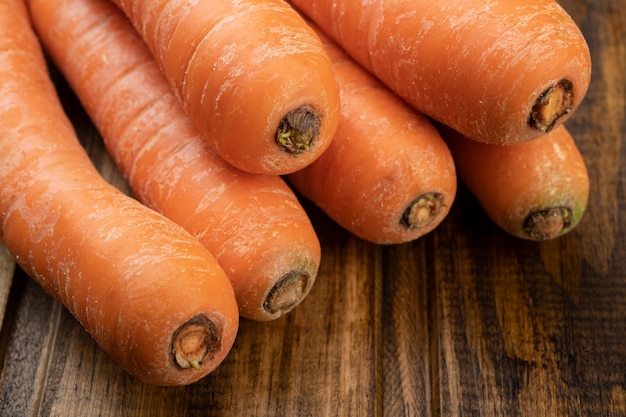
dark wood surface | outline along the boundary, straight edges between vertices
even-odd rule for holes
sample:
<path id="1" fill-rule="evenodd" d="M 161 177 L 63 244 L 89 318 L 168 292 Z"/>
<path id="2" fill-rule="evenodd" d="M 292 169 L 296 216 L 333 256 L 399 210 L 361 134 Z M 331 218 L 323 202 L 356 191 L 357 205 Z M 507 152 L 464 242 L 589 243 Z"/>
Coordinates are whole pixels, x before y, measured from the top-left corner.
<path id="1" fill-rule="evenodd" d="M 592 84 L 584 103 L 568 124 L 583 153 L 591 176 L 591 195 L 587 213 L 576 229 L 558 240 L 536 243 L 513 238 L 496 229 L 462 185 L 449 217 L 432 233 L 410 244 L 383 247 L 363 242 L 338 227 L 316 208 L 305 202 L 323 245 L 323 260 L 317 283 L 307 299 L 290 314 L 271 323 L 242 322 L 237 342 L 225 362 L 211 375 L 190 387 L 160 388 L 139 383 L 119 368 L 95 344 L 69 313 L 19 270 L 0 245 L 0 416 L 405 416 L 525 416 L 626 416 L 626 228 L 622 220 L 626 219 L 626 152 L 621 143 L 626 131 L 626 3 L 622 0 L 562 0 L 563 5 L 580 25 L 590 45 L 594 65 Z M 83 141 L 104 177 L 127 192 L 128 188 L 103 149 L 102 142 L 65 85 L 58 86 Z"/>

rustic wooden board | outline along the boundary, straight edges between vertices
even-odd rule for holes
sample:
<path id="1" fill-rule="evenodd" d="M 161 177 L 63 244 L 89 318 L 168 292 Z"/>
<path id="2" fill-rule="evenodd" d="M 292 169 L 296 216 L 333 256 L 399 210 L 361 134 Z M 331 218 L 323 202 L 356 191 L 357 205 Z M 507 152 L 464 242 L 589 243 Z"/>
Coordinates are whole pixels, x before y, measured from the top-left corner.
<path id="1" fill-rule="evenodd" d="M 317 283 L 307 299 L 288 316 L 267 324 L 243 320 L 238 339 L 229 357 L 212 375 L 189 387 L 161 388 L 141 384 L 125 373 L 98 348 L 71 315 L 15 266 L 0 245 L 0 415 L 5 416 L 360 416 L 626 416 L 626 228 L 621 220 L 626 217 L 626 153 L 621 144 L 626 131 L 626 12 L 623 0 L 561 0 L 581 27 L 590 44 L 594 66 L 592 85 L 585 102 L 568 125 L 579 144 L 589 168 L 592 191 L 588 212 L 575 230 L 561 239 L 540 243 L 521 241 L 498 230 L 462 186 L 449 217 L 431 234 L 413 243 L 393 246 L 367 244 L 344 231 L 313 206 L 305 202 L 323 246 L 323 261 Z M 105 178 L 128 193 L 128 187 L 104 150 L 100 138 L 61 79 L 59 90 L 86 148 Z"/>
<path id="2" fill-rule="evenodd" d="M 591 176 L 592 190 L 587 214 L 577 229 L 562 239 L 541 243 L 519 242 L 496 231 L 482 220 L 469 199 L 461 198 L 451 219 L 434 234 L 435 313 L 431 326 L 436 326 L 439 346 L 437 350 L 438 375 L 437 415 L 450 416 L 601 416 L 626 415 L 626 267 L 625 229 L 621 218 L 626 211 L 623 168 L 626 162 L 622 139 L 626 131 L 626 78 L 626 14 L 623 1 L 571 1 L 561 2 L 580 25 L 590 44 L 594 69 L 592 84 L 586 100 L 568 125 L 585 156 Z"/>

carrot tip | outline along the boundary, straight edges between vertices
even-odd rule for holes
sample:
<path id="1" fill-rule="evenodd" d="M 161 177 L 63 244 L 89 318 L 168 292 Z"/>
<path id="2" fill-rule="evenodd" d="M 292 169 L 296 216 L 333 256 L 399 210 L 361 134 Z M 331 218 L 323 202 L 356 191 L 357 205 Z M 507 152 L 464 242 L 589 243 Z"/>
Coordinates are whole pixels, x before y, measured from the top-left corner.
<path id="1" fill-rule="evenodd" d="M 279 316 L 288 312 L 301 302 L 307 292 L 310 280 L 310 275 L 301 271 L 292 271 L 280 279 L 272 288 L 268 293 L 263 305 L 264 309 L 270 314 Z"/>
<path id="2" fill-rule="evenodd" d="M 276 143 L 284 150 L 296 155 L 310 150 L 312 144 L 318 136 L 321 124 L 319 114 L 310 106 L 300 106 L 287 114 L 281 121 L 278 128 L 276 136 Z"/>
<path id="3" fill-rule="evenodd" d="M 566 79 L 562 79 L 556 85 L 552 85 L 539 96 L 530 112 L 528 123 L 531 127 L 547 133 L 555 127 L 559 119 L 567 114 L 572 110 L 574 98 L 573 97 L 573 86 L 572 82 Z"/>
<path id="4" fill-rule="evenodd" d="M 191 368 L 199 370 L 207 357 L 211 359 L 215 354 L 221 350 L 221 338 L 216 324 L 204 315 L 199 315 L 194 317 L 177 329 L 172 338 L 171 353 L 172 362 L 180 369 L 186 369 Z"/>
<path id="5" fill-rule="evenodd" d="M 423 194 L 414 199 L 405 210 L 399 223 L 407 229 L 412 230 L 425 227 L 432 223 L 439 215 L 445 206 L 443 202 L 443 196 L 438 193 L 433 192 Z"/>
<path id="6" fill-rule="evenodd" d="M 572 209 L 564 207 L 557 207 L 544 210 L 537 211 L 530 214 L 525 221 L 523 227 L 528 236 L 535 240 L 546 240 L 554 238 L 562 234 L 570 226 L 572 218 Z"/>

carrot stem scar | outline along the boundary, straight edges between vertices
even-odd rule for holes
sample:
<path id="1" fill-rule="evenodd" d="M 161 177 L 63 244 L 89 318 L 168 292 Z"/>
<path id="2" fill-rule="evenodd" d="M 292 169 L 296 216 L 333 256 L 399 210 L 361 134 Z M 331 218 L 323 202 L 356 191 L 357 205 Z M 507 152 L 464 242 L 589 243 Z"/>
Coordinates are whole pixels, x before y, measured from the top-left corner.
<path id="1" fill-rule="evenodd" d="M 222 349 L 220 332 L 216 324 L 207 317 L 203 315 L 199 315 L 194 317 L 182 325 L 173 335 L 171 349 L 171 358 L 174 365 L 181 369 L 185 369 L 192 368 L 196 370 L 200 369 L 206 358 L 210 359 Z"/>
<path id="2" fill-rule="evenodd" d="M 430 223 L 435 220 L 445 206 L 442 195 L 438 193 L 430 192 L 421 195 L 414 199 L 407 207 L 402 216 L 400 222 L 401 225 L 408 229 L 414 229 L 426 227 Z"/>
<path id="3" fill-rule="evenodd" d="M 566 79 L 562 79 L 556 84 L 549 87 L 539 96 L 534 105 L 529 116 L 528 124 L 534 128 L 544 132 L 548 132 L 552 130 L 559 119 L 567 114 L 572 110 L 574 102 L 573 83 Z"/>
<path id="4" fill-rule="evenodd" d="M 536 240 L 546 240 L 556 237 L 569 227 L 572 217 L 572 210 L 567 207 L 554 207 L 549 209 L 532 212 L 526 219 L 524 223 L 524 230 L 530 237 Z"/>
<path id="5" fill-rule="evenodd" d="M 300 303 L 306 294 L 309 286 L 310 276 L 306 272 L 296 270 L 287 274 L 272 287 L 268 293 L 263 305 L 265 310 L 271 314 L 279 313 L 284 314 Z"/>
<path id="6" fill-rule="evenodd" d="M 321 123 L 318 113 L 311 106 L 303 105 L 289 112 L 280 122 L 276 136 L 276 143 L 283 149 L 295 155 L 297 155 L 310 150 L 312 144 L 319 135 L 319 131 Z"/>

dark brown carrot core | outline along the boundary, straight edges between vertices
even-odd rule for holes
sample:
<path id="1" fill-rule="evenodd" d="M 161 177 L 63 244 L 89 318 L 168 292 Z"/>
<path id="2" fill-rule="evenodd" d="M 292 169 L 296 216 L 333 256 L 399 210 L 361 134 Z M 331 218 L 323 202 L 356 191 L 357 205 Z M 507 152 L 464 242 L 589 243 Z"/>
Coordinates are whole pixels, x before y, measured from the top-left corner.
<path id="1" fill-rule="evenodd" d="M 572 215 L 572 209 L 565 207 L 557 207 L 541 210 L 531 213 L 526 219 L 523 226 L 524 230 L 532 239 L 539 240 L 545 240 L 553 238 L 557 236 L 567 229 L 571 223 Z"/>
<path id="2" fill-rule="evenodd" d="M 542 93 L 536 101 L 530 113 L 528 122 L 531 127 L 547 133 L 555 127 L 558 120 L 567 114 L 572 110 L 574 98 L 573 95 L 573 83 L 567 79 L 563 79 L 555 85 L 551 86 Z"/>
<path id="3" fill-rule="evenodd" d="M 287 114 L 281 121 L 277 130 L 276 139 L 277 144 L 283 149 L 294 155 L 300 154 L 310 150 L 312 144 L 318 136 L 321 123 L 319 114 L 310 106 L 300 106 Z"/>
<path id="4" fill-rule="evenodd" d="M 399 223 L 407 229 L 412 230 L 422 228 L 427 226 L 435 220 L 445 206 L 442 195 L 434 192 L 423 194 L 414 199 L 405 210 Z"/>
<path id="5" fill-rule="evenodd" d="M 289 311 L 302 301 L 307 291 L 310 278 L 309 274 L 296 270 L 284 275 L 272 288 L 268 293 L 264 302 L 263 306 L 266 311 L 271 314 L 283 314 Z"/>
<path id="6" fill-rule="evenodd" d="M 199 315 L 194 317 L 181 326 L 173 335 L 171 347 L 171 358 L 176 367 L 183 369 L 193 368 L 198 370 L 207 359 L 212 359 L 221 349 L 221 338 L 220 333 L 216 324 L 204 315 Z"/>

